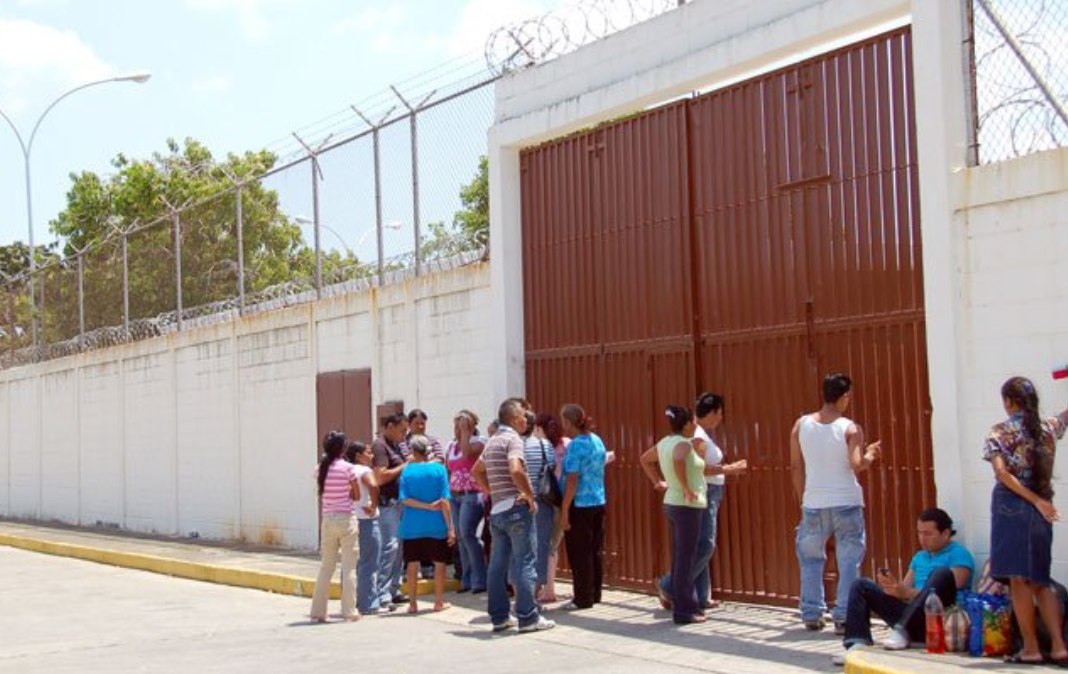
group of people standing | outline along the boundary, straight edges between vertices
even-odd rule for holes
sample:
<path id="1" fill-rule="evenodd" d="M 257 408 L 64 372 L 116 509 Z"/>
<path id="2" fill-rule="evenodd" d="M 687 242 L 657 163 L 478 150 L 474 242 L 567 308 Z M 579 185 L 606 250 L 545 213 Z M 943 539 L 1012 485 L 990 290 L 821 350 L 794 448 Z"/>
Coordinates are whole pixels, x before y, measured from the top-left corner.
<path id="1" fill-rule="evenodd" d="M 330 581 L 340 556 L 342 568 L 342 619 L 355 621 L 362 615 L 386 613 L 407 602 L 410 614 L 419 612 L 416 594 L 403 595 L 400 585 L 406 570 L 409 589 L 415 587 L 421 565 L 434 564 L 435 612 L 450 608 L 444 600 L 445 565 L 454 560 L 458 568 L 462 592 L 488 593 L 489 612 L 496 632 L 516 627 L 522 632 L 549 629 L 555 624 L 540 615 L 540 604 L 560 600 L 555 591 L 556 554 L 562 540 L 572 567 L 574 596 L 561 609 L 582 610 L 600 602 L 603 577 L 605 466 L 615 458 L 593 431 L 593 421 L 579 405 L 565 405 L 558 416 L 550 411 L 535 415 L 526 399 L 510 398 L 502 403 L 486 437 L 480 433 L 478 415 L 463 409 L 453 419 L 454 438 L 446 448 L 425 433 L 427 415 L 419 409 L 382 418 L 381 431 L 371 446 L 349 441 L 342 432 L 331 432 L 324 437 L 322 458 L 316 471 L 322 512 L 322 563 L 311 611 L 312 620 L 325 622 Z M 555 498 L 541 486 L 552 483 L 559 491 Z M 515 595 L 515 610 L 511 606 L 510 593 Z"/>
<path id="2" fill-rule="evenodd" d="M 316 472 L 322 506 L 322 567 L 312 606 L 312 619 L 326 621 L 326 591 L 340 555 L 342 566 L 342 618 L 384 612 L 407 600 L 410 612 L 418 612 L 417 598 L 399 594 L 403 564 L 407 563 L 409 587 L 414 587 L 421 562 L 434 563 L 435 611 L 449 608 L 443 598 L 445 563 L 458 556 L 463 592 L 488 592 L 488 609 L 495 632 L 517 627 L 522 632 L 549 629 L 555 624 L 540 614 L 540 602 L 557 601 L 554 579 L 558 546 L 563 539 L 572 571 L 574 596 L 564 610 L 584 610 L 602 601 L 606 466 L 615 457 L 593 431 L 593 421 L 579 405 L 567 404 L 558 413 L 534 414 L 527 400 L 511 397 L 501 404 L 488 436 L 479 434 L 477 414 L 463 409 L 454 417 L 454 437 L 446 449 L 425 434 L 426 413 L 395 414 L 383 420 L 381 433 L 370 448 L 332 431 L 323 440 L 323 458 Z M 952 605 L 958 590 L 970 588 L 975 569 L 970 553 L 954 541 L 951 517 L 937 507 L 923 511 L 916 524 L 920 547 L 902 580 L 882 568 L 874 581 L 859 576 L 866 545 L 863 491 L 856 477 L 881 458 L 881 442 L 866 443 L 862 427 L 846 416 L 854 390 L 850 377 L 836 372 L 823 380 L 821 408 L 796 420 L 789 438 L 793 484 L 802 510 L 795 543 L 800 570 L 800 618 L 809 631 L 826 627 L 823 576 L 828 538 L 835 537 L 838 568 L 837 600 L 830 618 L 847 649 L 871 644 L 870 613 L 882 616 L 893 629 L 883 646 L 901 649 L 922 638 L 922 603 L 931 592 Z M 1068 409 L 1049 419 L 1039 417 L 1037 391 L 1030 380 L 1014 376 L 1000 391 L 1008 419 L 992 427 L 982 457 L 993 465 L 996 482 L 992 498 L 991 577 L 1008 585 L 1023 644 L 1011 661 L 1068 663 L 1068 653 L 1060 629 L 1050 629 L 1050 652 L 1039 653 L 1035 623 L 1036 607 L 1046 625 L 1061 625 L 1059 600 L 1051 588 L 1052 523 L 1061 517 L 1052 503 L 1052 469 L 1057 441 L 1068 427 Z M 747 471 L 746 460 L 729 463 L 711 435 L 724 419 L 725 403 L 722 395 L 702 392 L 693 408 L 669 405 L 664 412 L 670 432 L 641 456 L 640 465 L 657 491 L 663 493 L 663 508 L 672 536 L 671 570 L 656 581 L 660 600 L 678 625 L 705 621 L 704 611 L 714 606 L 709 571 L 716 544 L 717 520 L 727 477 Z M 544 486 L 551 481 L 559 485 L 558 501 Z"/>

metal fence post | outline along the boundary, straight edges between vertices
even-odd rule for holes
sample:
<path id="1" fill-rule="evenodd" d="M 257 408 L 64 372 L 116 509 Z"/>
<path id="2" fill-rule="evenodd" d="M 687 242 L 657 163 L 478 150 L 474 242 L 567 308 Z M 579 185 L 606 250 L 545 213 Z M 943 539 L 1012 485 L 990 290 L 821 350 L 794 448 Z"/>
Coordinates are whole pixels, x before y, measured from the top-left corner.
<path id="1" fill-rule="evenodd" d="M 373 163 L 375 194 L 376 232 L 377 254 L 377 269 L 378 283 L 381 287 L 384 282 L 384 248 L 382 202 L 380 148 L 380 133 L 381 123 L 385 121 L 395 108 L 390 108 L 377 124 L 373 122 L 352 105 L 354 112 L 372 129 Z"/>
<path id="2" fill-rule="evenodd" d="M 129 296 L 128 252 L 127 234 L 124 231 L 121 235 L 122 267 L 123 316 L 123 327 L 125 338 L 130 340 L 130 319 Z"/>
<path id="3" fill-rule="evenodd" d="M 174 233 L 176 284 L 176 300 L 177 326 L 179 331 L 183 330 L 184 326 L 183 315 L 182 276 L 182 259 L 181 236 L 180 214 L 178 210 L 172 210 L 173 227 Z"/>
<path id="4" fill-rule="evenodd" d="M 77 268 L 78 298 L 79 320 L 79 339 L 78 337 L 79 349 L 84 348 L 85 334 L 84 290 L 84 251 L 79 251 L 77 255 Z"/>
<path id="5" fill-rule="evenodd" d="M 303 146 L 311 161 L 313 205 L 313 221 L 315 256 L 315 280 L 316 298 L 322 298 L 322 261 L 321 238 L 321 228 L 319 214 L 319 187 L 318 183 L 322 176 L 321 168 L 318 162 L 318 155 L 321 149 L 325 146 L 329 139 L 322 141 L 317 148 L 312 148 L 299 137 L 296 133 L 292 133 L 293 137 Z"/>
<path id="6" fill-rule="evenodd" d="M 243 221 L 243 183 L 238 183 L 236 189 L 236 231 L 237 253 L 238 288 L 239 300 L 239 313 L 243 315 L 245 308 L 245 287 L 244 264 Z"/>

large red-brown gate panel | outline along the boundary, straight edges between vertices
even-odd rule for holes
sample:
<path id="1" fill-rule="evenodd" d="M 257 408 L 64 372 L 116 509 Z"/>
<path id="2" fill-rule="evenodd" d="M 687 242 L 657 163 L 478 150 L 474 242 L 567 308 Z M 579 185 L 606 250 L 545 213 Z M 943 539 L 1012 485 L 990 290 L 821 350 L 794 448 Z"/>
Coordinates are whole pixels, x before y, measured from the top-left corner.
<path id="1" fill-rule="evenodd" d="M 524 152 L 521 157 L 527 394 L 541 408 L 579 401 L 599 420 L 599 430 L 620 458 L 608 471 L 607 572 L 613 584 L 644 588 L 666 568 L 668 537 L 659 506 L 637 464 L 638 455 L 666 431 L 661 409 L 668 403 L 690 403 L 699 389 L 717 390 L 727 397 L 727 419 L 718 437 L 731 459 L 748 459 L 750 475 L 730 481 L 720 523 L 719 551 L 713 564 L 715 591 L 726 597 L 777 603 L 795 600 L 799 583 L 793 539 L 800 511 L 789 480 L 789 431 L 798 415 L 819 405 L 819 381 L 827 371 L 847 370 L 858 384 L 854 415 L 871 437 L 884 440 L 884 460 L 862 478 L 868 503 L 869 549 L 865 569 L 886 565 L 900 569 L 915 548 L 913 519 L 919 510 L 934 503 L 919 226 L 909 29 L 904 28 L 700 97 L 676 103 Z"/>

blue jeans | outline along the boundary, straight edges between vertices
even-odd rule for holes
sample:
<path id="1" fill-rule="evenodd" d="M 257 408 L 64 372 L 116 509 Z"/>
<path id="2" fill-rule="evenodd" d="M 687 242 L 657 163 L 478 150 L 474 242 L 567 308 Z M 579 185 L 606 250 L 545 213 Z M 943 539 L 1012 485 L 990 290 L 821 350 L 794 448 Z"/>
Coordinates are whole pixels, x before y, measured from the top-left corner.
<path id="1" fill-rule="evenodd" d="M 664 505 L 664 510 L 672 533 L 672 574 L 674 579 L 673 618 L 676 623 L 689 623 L 698 614 L 703 615 L 703 608 L 698 605 L 696 592 L 693 584 L 696 552 L 698 547 L 702 519 L 707 515 L 707 510 L 684 506 Z"/>
<path id="2" fill-rule="evenodd" d="M 380 557 L 381 537 L 378 519 L 359 519 L 358 526 L 359 559 L 357 566 L 357 609 L 360 614 L 367 614 L 376 611 L 380 606 L 377 580 Z"/>
<path id="3" fill-rule="evenodd" d="M 536 573 L 537 583 L 544 585 L 547 581 L 549 558 L 552 552 L 550 548 L 552 534 L 555 526 L 558 509 L 545 500 L 537 498 L 538 511 L 535 516 L 536 544 Z"/>
<path id="4" fill-rule="evenodd" d="M 398 535 L 403 506 L 397 503 L 380 507 L 379 525 L 381 538 L 377 583 L 379 600 L 382 605 L 391 605 L 394 594 L 398 594 L 404 568 L 401 542 Z"/>
<path id="5" fill-rule="evenodd" d="M 700 536 L 694 562 L 694 585 L 697 596 L 698 606 L 702 608 L 706 606 L 711 595 L 710 564 L 716 548 L 718 513 L 724 497 L 725 486 L 708 484 L 706 492 L 707 496 L 707 509 L 700 523 Z M 671 600 L 674 595 L 672 575 L 670 572 L 659 579 L 660 593 Z"/>
<path id="6" fill-rule="evenodd" d="M 819 620 L 826 609 L 823 578 L 826 555 L 826 543 L 831 535 L 835 537 L 838 572 L 837 596 L 831 618 L 836 622 L 845 622 L 850 589 L 859 576 L 860 566 L 866 550 L 863 506 L 845 506 L 819 509 L 802 508 L 802 519 L 797 529 L 796 548 L 801 573 L 800 604 L 801 619 L 805 621 Z"/>
<path id="7" fill-rule="evenodd" d="M 488 612 L 494 627 L 508 622 L 510 605 L 507 588 L 509 574 L 514 579 L 516 604 L 515 613 L 520 627 L 537 622 L 539 614 L 534 595 L 535 577 L 535 535 L 534 518 L 526 504 L 519 504 L 506 511 L 489 516 L 493 543 L 488 572 Z"/>
<path id="8" fill-rule="evenodd" d="M 468 590 L 484 590 L 486 586 L 486 564 L 483 546 L 478 536 L 478 526 L 482 522 L 484 514 L 483 496 L 478 492 L 455 495 L 452 499 L 452 518 L 458 541 L 462 572 L 461 587 Z"/>

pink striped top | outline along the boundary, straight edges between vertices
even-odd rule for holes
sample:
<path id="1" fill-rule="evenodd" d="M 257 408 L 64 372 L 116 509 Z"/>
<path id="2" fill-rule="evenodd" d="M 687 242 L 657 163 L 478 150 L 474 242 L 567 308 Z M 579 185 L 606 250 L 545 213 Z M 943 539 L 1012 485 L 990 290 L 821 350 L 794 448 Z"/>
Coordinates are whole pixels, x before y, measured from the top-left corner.
<path id="1" fill-rule="evenodd" d="M 351 497 L 351 482 L 357 479 L 355 465 L 339 458 L 331 464 L 326 477 L 322 498 L 322 514 L 354 514 L 354 502 Z"/>

